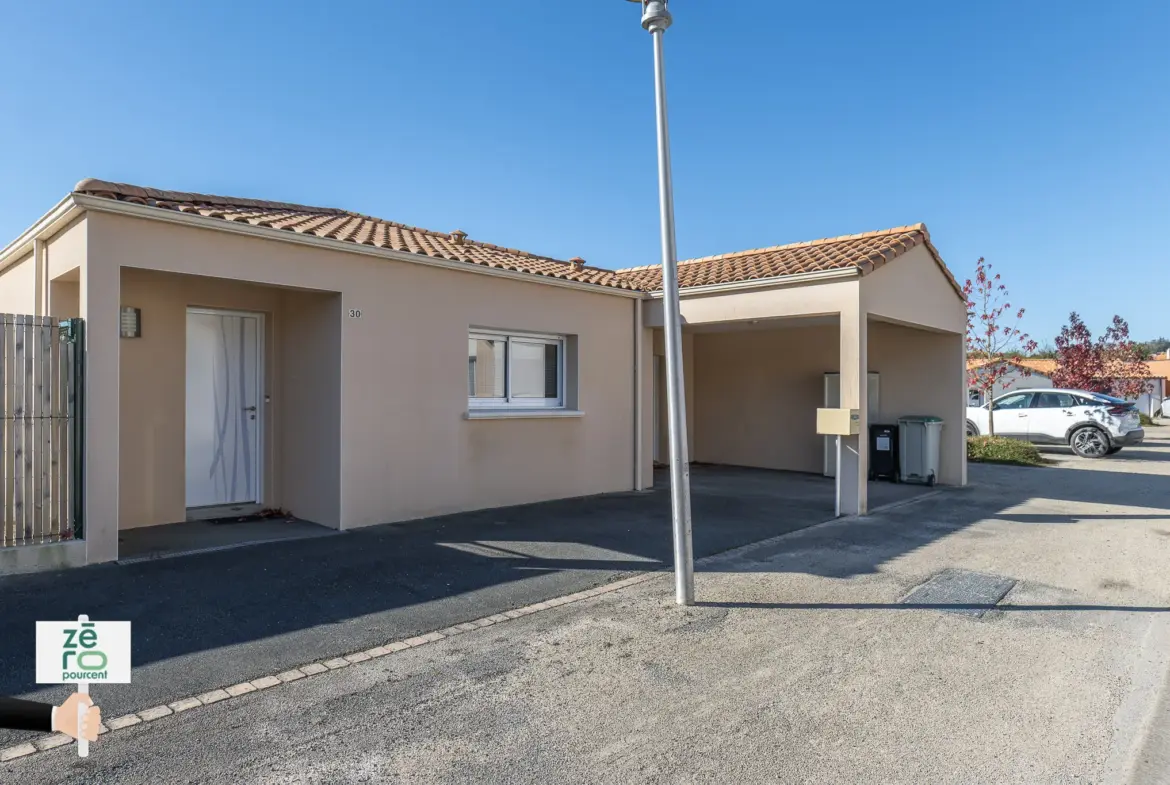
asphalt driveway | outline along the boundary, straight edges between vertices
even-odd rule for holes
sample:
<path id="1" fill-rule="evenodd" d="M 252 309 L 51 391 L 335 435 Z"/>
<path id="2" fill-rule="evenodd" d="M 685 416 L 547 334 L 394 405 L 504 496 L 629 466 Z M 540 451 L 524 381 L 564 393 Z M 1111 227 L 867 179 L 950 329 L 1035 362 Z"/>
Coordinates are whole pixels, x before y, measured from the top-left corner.
<path id="1" fill-rule="evenodd" d="M 698 562 L 696 607 L 676 608 L 668 576 L 110 734 L 82 764 L 68 746 L 0 766 L 0 777 L 29 784 L 158 782 L 245 785 L 394 782 L 797 783 L 1163 785 L 1170 780 L 1170 570 L 1170 441 L 1159 439 L 1111 461 L 1064 458 L 1045 468 L 971 466 L 972 484 L 859 518 L 826 522 Z M 760 503 L 752 477 L 742 477 L 735 516 Z M 522 548 L 496 540 L 490 547 L 520 552 Z M 722 520 L 707 506 L 701 521 Z"/>
<path id="2" fill-rule="evenodd" d="M 107 718 L 295 666 L 312 659 L 324 659 L 592 587 L 671 563 L 668 479 L 661 473 L 652 492 L 616 494 L 448 516 L 316 538 L 123 565 L 103 565 L 56 573 L 0 578 L 0 694 L 60 701 L 70 689 L 34 685 L 35 620 L 69 619 L 86 612 L 92 618 L 133 622 L 133 685 L 106 685 L 94 691 Z M 694 550 L 698 558 L 816 524 L 833 516 L 833 482 L 817 476 L 759 470 L 696 466 L 692 471 Z M 874 506 L 921 494 L 922 488 L 875 483 L 871 492 Z M 0 747 L 30 735 L 0 730 Z"/>

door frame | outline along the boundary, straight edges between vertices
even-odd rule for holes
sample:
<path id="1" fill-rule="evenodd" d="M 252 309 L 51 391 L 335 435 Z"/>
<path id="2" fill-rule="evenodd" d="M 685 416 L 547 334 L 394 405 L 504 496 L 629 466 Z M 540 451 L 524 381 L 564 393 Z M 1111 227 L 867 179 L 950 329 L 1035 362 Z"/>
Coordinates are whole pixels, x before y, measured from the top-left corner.
<path id="1" fill-rule="evenodd" d="M 225 509 L 251 505 L 261 508 L 265 505 L 266 472 L 266 427 L 267 413 L 266 350 L 267 335 L 266 324 L 266 314 L 262 312 L 232 309 L 196 306 L 188 306 L 185 311 L 184 334 L 184 392 L 187 384 L 186 372 L 187 328 L 186 317 L 192 314 L 223 316 L 249 317 L 257 319 L 257 340 L 256 363 L 257 394 L 256 469 L 254 481 L 254 501 L 201 507 L 185 507 L 189 510 Z M 186 481 L 184 481 L 184 503 L 186 506 Z M 186 416 L 186 400 L 184 406 L 184 419 Z"/>

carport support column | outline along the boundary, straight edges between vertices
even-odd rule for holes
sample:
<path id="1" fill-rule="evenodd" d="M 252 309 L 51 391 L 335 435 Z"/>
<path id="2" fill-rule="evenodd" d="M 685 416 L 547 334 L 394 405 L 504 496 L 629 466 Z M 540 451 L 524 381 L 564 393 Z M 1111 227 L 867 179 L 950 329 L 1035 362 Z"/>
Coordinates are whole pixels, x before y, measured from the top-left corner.
<path id="1" fill-rule="evenodd" d="M 79 315 L 86 320 L 84 424 L 85 428 L 84 477 L 84 536 L 88 564 L 117 560 L 118 556 L 120 458 L 119 447 L 120 421 L 120 265 L 98 254 L 92 224 L 89 228 L 88 256 L 80 271 Z"/>
<path id="2" fill-rule="evenodd" d="M 868 509 L 868 346 L 867 315 L 859 306 L 840 312 L 840 407 L 848 409 L 858 409 L 860 416 L 859 436 L 840 436 L 840 451 L 837 480 L 838 506 L 841 515 L 865 515 Z"/>

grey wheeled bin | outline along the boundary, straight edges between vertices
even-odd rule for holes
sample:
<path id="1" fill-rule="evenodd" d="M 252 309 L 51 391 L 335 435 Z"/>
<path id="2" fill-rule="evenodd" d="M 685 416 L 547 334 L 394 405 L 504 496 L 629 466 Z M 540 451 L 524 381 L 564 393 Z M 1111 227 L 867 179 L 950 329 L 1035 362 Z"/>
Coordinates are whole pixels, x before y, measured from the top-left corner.
<path id="1" fill-rule="evenodd" d="M 939 471 L 941 432 L 944 424 L 942 418 L 931 416 L 907 416 L 899 419 L 899 452 L 901 482 L 926 484 L 932 486 L 936 483 Z"/>

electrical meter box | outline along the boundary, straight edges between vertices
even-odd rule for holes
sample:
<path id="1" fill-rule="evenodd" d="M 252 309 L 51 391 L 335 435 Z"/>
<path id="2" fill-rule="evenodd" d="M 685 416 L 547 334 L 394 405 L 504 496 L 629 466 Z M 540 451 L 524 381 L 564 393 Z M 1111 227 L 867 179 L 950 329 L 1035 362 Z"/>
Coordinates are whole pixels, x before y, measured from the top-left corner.
<path id="1" fill-rule="evenodd" d="M 827 408 L 817 408 L 817 433 L 823 435 L 834 435 L 843 436 L 858 435 L 860 431 L 860 414 L 859 409 Z"/>

